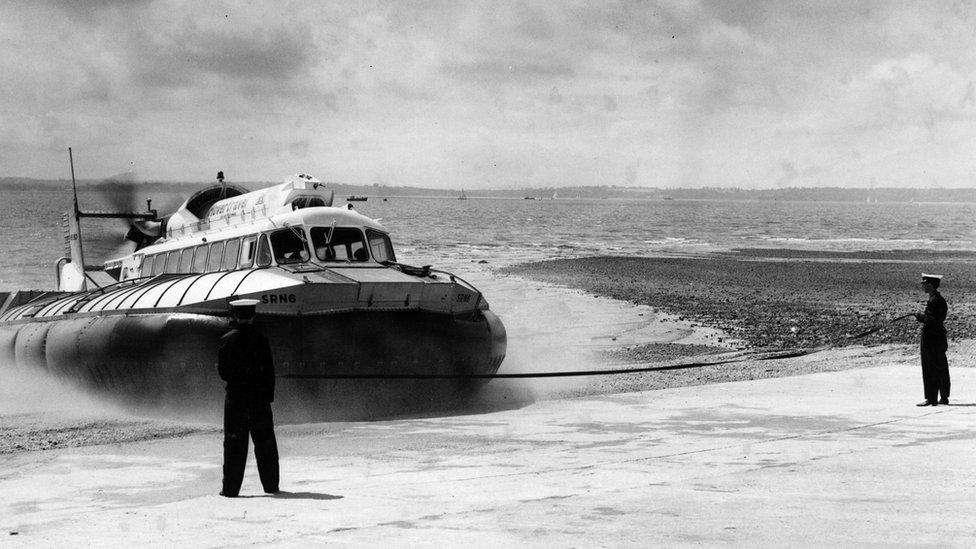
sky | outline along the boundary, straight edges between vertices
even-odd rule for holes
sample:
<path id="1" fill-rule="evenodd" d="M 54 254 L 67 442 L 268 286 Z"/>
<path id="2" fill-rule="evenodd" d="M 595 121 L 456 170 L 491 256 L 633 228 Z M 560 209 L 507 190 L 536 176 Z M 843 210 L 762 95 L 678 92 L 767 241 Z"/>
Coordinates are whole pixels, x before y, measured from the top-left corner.
<path id="1" fill-rule="evenodd" d="M 644 187 L 965 187 L 976 184 L 976 6 L 970 2 L 690 0 L 608 2 L 542 1 L 312 2 L 38 1 L 7 0 L 0 5 L 0 177 L 68 178 L 67 148 L 72 146 L 78 178 L 99 179 L 132 172 L 139 180 L 210 181 L 220 169 L 233 181 L 278 181 L 293 173 L 309 173 L 324 181 L 462 189 L 610 185 Z"/>

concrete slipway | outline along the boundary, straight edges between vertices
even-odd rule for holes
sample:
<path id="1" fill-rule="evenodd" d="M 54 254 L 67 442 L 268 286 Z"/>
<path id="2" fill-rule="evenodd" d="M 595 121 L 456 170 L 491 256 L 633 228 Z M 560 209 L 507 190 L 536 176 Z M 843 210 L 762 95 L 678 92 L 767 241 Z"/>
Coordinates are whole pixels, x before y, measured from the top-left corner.
<path id="1" fill-rule="evenodd" d="M 916 408 L 921 382 L 917 366 L 889 366 L 763 380 L 539 402 L 512 409 L 470 415 L 356 423 L 293 425 L 278 428 L 284 493 L 272 498 L 261 492 L 252 458 L 240 499 L 219 498 L 221 439 L 219 431 L 166 440 L 16 454 L 0 458 L 0 546 L 231 546 L 253 544 L 303 547 L 309 545 L 479 547 L 599 547 L 680 545 L 731 546 L 976 546 L 976 403 L 972 397 L 976 370 L 956 367 L 952 372 L 957 393 L 952 406 Z"/>

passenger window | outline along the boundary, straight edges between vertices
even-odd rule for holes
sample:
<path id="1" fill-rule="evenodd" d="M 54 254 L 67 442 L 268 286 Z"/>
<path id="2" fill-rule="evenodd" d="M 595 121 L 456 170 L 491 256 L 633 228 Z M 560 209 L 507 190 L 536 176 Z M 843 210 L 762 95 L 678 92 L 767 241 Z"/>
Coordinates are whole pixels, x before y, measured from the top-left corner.
<path id="1" fill-rule="evenodd" d="M 261 234 L 259 238 L 256 259 L 257 266 L 269 266 L 271 263 L 271 254 L 270 245 L 266 234 Z"/>
<path id="2" fill-rule="evenodd" d="M 306 245 L 304 231 L 299 227 L 279 230 L 271 233 L 270 240 L 274 253 L 274 258 L 278 264 L 296 263 L 301 262 L 308 261 L 309 255 Z"/>
<path id="3" fill-rule="evenodd" d="M 194 249 L 192 248 L 187 248 L 182 250 L 179 268 L 179 273 L 188 273 L 191 271 L 192 261 Z"/>
<path id="4" fill-rule="evenodd" d="M 143 261 L 141 269 L 141 276 L 145 277 L 147 276 L 151 276 L 153 267 L 153 263 L 155 256 L 147 256 Z"/>
<path id="5" fill-rule="evenodd" d="M 222 270 L 233 270 L 237 269 L 240 249 L 240 239 L 233 239 L 226 242 L 223 258 Z"/>
<path id="6" fill-rule="evenodd" d="M 180 256 L 180 251 L 176 250 L 168 252 L 166 262 L 165 273 L 174 273 L 178 272 L 179 268 Z"/>
<path id="7" fill-rule="evenodd" d="M 165 271 L 166 254 L 157 254 L 154 261 L 152 273 L 154 277 L 161 274 Z"/>
<path id="8" fill-rule="evenodd" d="M 209 257 L 207 265 L 207 272 L 212 272 L 219 271 L 221 267 L 221 259 L 224 246 L 224 242 L 215 242 L 210 245 Z"/>
<path id="9" fill-rule="evenodd" d="M 208 245 L 204 244 L 196 247 L 194 252 L 192 264 L 192 272 L 199 273 L 205 272 L 207 263 L 207 257 L 209 249 Z"/>
<path id="10" fill-rule="evenodd" d="M 243 239 L 239 265 L 240 268 L 248 268 L 253 265 L 257 238 L 256 236 L 248 236 Z"/>

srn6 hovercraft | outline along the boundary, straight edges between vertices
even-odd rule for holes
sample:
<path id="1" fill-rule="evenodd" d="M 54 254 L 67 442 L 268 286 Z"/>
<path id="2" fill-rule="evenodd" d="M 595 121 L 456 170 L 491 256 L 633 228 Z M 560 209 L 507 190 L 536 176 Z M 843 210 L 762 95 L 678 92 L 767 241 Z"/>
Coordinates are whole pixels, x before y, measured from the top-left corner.
<path id="1" fill-rule="evenodd" d="M 480 291 L 454 274 L 397 264 L 389 233 L 376 221 L 347 206 L 333 207 L 334 192 L 311 175 L 295 175 L 278 185 L 251 192 L 222 180 L 195 193 L 168 217 L 158 217 L 155 212 L 81 212 L 75 190 L 74 209 L 65 214 L 67 256 L 57 262 L 58 291 L 0 293 L 0 360 L 23 369 L 38 369 L 123 398 L 161 404 L 218 406 L 222 387 L 214 368 L 218 338 L 229 329 L 228 301 L 240 298 L 260 299 L 255 326 L 269 338 L 279 376 L 276 402 L 293 410 L 327 410 L 335 403 L 367 409 L 379 401 L 410 404 L 441 392 L 469 394 L 499 369 L 506 353 L 506 332 Z M 135 251 L 96 268 L 84 265 L 80 220 L 87 217 L 122 217 L 135 219 L 128 236 L 137 246 Z M 104 270 L 116 283 L 94 286 L 89 270 Z M 357 383 L 330 378 L 360 378 Z"/>

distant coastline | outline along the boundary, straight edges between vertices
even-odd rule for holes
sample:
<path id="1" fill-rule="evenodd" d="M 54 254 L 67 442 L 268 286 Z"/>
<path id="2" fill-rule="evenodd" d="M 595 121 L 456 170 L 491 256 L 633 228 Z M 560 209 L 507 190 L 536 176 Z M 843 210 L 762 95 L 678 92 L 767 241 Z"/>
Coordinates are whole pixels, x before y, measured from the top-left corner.
<path id="1" fill-rule="evenodd" d="M 571 202 L 577 200 L 616 199 L 676 201 L 689 200 L 851 202 L 870 204 L 887 202 L 916 203 L 930 202 L 976 203 L 976 187 L 943 188 L 907 188 L 885 187 L 863 188 L 819 187 L 795 187 L 760 189 L 706 187 L 700 188 L 653 188 L 602 185 L 596 186 L 540 187 L 513 187 L 477 190 L 469 189 L 465 198 L 523 198 L 532 197 L 545 201 L 553 200 Z M 458 189 L 450 189 L 384 185 L 361 185 L 339 182 L 326 182 L 336 190 L 336 196 L 358 195 L 373 198 L 457 198 Z M 78 184 L 82 189 L 100 191 L 127 188 L 133 184 L 151 186 L 163 192 L 191 194 L 210 182 L 135 181 L 130 178 L 119 180 L 110 178 L 106 180 L 79 180 Z M 0 177 L 0 190 L 21 191 L 70 188 L 70 179 L 51 180 L 13 177 Z M 257 189 L 276 182 L 233 182 L 246 188 Z"/>

